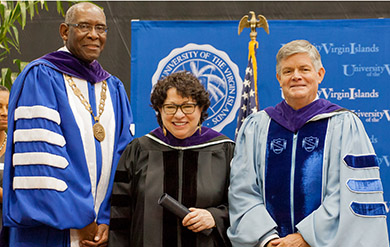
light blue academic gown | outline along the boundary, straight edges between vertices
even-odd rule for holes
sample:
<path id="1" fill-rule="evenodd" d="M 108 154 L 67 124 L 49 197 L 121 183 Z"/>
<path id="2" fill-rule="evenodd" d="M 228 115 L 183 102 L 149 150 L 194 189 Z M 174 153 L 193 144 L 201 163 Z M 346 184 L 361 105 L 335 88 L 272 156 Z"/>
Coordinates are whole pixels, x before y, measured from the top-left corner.
<path id="1" fill-rule="evenodd" d="M 348 111 L 341 111 L 317 115 L 310 120 L 295 133 L 284 128 L 270 118 L 264 110 L 248 117 L 241 128 L 237 137 L 235 154 L 231 166 L 231 182 L 229 192 L 229 209 L 231 225 L 227 233 L 234 247 L 248 247 L 259 246 L 276 236 L 282 237 L 292 233 L 299 232 L 311 247 L 389 247 L 386 220 L 387 207 L 383 200 L 383 189 L 379 174 L 379 169 L 374 150 L 361 122 L 356 115 Z"/>

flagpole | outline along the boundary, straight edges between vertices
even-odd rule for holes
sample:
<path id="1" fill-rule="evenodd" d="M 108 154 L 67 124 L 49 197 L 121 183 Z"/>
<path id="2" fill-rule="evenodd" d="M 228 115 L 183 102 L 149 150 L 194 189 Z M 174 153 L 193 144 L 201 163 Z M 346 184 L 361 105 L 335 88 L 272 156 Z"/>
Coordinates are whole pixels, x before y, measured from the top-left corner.
<path id="1" fill-rule="evenodd" d="M 258 47 L 257 37 L 257 33 L 256 28 L 263 28 L 269 35 L 269 29 L 268 24 L 266 18 L 262 15 L 258 15 L 258 19 L 257 19 L 254 11 L 248 12 L 252 15 L 250 21 L 248 15 L 243 16 L 239 22 L 238 31 L 239 36 L 244 28 L 251 28 L 250 37 L 251 39 L 249 43 L 248 50 L 248 64 L 246 68 L 244 82 L 241 99 L 241 105 L 239 111 L 237 122 L 236 133 L 235 132 L 236 138 L 241 125 L 246 117 L 252 113 L 259 111 L 259 106 L 257 92 L 257 69 L 256 50 Z"/>

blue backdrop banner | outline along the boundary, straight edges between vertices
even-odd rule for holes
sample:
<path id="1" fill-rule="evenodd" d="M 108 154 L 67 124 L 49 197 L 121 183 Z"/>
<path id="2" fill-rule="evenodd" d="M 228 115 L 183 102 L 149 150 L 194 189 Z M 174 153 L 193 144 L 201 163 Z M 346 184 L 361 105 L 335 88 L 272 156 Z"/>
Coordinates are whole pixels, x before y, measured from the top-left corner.
<path id="1" fill-rule="evenodd" d="M 296 39 L 306 39 L 316 46 L 320 53 L 326 72 L 325 77 L 319 88 L 319 97 L 340 105 L 355 112 L 365 125 L 368 135 L 377 153 L 385 192 L 385 200 L 390 201 L 390 168 L 389 149 L 390 131 L 388 131 L 390 120 L 390 60 L 390 19 L 364 19 L 360 20 L 277 21 L 268 21 L 270 33 L 268 36 L 263 29 L 258 29 L 258 38 L 257 62 L 258 72 L 257 79 L 259 103 L 260 109 L 278 104 L 282 99 L 275 69 L 277 52 L 283 44 Z M 150 106 L 150 94 L 152 87 L 160 77 L 179 70 L 188 70 L 195 74 L 210 93 L 211 105 L 208 112 L 209 116 L 204 125 L 215 129 L 233 139 L 237 122 L 236 118 L 240 102 L 243 80 L 248 59 L 249 28 L 238 35 L 238 21 L 131 21 L 131 49 L 132 53 L 131 72 L 131 103 L 136 126 L 136 137 L 142 136 L 158 126 L 153 109 Z"/>

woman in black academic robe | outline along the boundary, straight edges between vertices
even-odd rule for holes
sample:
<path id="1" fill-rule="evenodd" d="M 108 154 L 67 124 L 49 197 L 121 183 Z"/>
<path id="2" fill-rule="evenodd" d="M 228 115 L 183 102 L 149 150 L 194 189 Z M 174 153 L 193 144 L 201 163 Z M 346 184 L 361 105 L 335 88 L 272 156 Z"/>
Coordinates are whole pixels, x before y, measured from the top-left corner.
<path id="1" fill-rule="evenodd" d="M 124 246 L 137 247 L 214 247 L 231 246 L 226 231 L 229 225 L 227 192 L 229 184 L 230 162 L 233 156 L 234 144 L 229 138 L 207 127 L 201 127 L 201 123 L 207 118 L 207 110 L 210 104 L 207 92 L 195 76 L 187 72 L 178 72 L 161 79 L 155 86 L 151 96 L 151 103 L 157 114 L 157 119 L 160 127 L 140 138 L 135 139 L 128 145 L 119 162 L 113 188 L 109 242 L 109 246 L 118 247 Z M 158 200 L 165 192 L 191 210 L 182 220 L 159 205 Z M 212 229 L 211 234 L 205 234 L 205 229 Z"/>

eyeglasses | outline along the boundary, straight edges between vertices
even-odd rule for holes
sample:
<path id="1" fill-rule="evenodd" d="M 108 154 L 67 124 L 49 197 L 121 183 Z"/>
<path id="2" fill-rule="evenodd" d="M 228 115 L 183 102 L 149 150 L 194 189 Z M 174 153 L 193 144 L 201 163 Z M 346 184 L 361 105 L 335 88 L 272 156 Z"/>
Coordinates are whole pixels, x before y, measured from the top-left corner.
<path id="1" fill-rule="evenodd" d="M 186 114 L 191 114 L 195 111 L 195 107 L 198 105 L 195 103 L 186 103 L 184 104 L 179 105 L 175 104 L 164 104 L 162 107 L 165 114 L 170 115 L 175 115 L 179 107 L 183 113 Z"/>
<path id="2" fill-rule="evenodd" d="M 77 27 L 80 31 L 87 33 L 87 32 L 91 32 L 93 27 L 98 34 L 103 34 L 107 32 L 108 28 L 106 25 L 99 24 L 94 26 L 90 24 L 86 23 L 77 23 L 79 24 L 65 23 L 69 26 Z"/>

